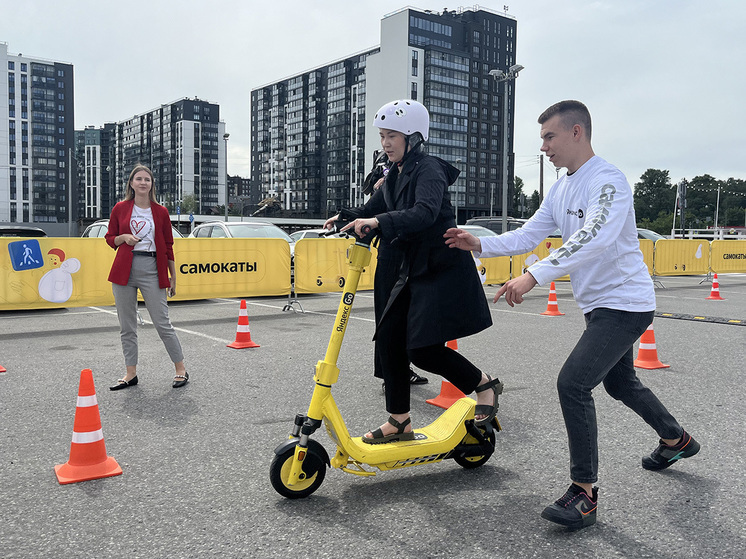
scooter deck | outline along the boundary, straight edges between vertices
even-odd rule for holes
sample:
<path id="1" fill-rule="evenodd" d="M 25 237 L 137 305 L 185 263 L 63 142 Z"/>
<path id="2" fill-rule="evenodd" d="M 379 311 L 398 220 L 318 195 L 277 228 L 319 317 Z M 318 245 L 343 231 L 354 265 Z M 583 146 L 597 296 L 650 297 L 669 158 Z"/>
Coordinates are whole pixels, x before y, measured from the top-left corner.
<path id="1" fill-rule="evenodd" d="M 431 457 L 448 453 L 465 437 L 466 433 L 465 421 L 474 419 L 474 411 L 475 403 L 473 399 L 465 397 L 458 400 L 432 423 L 420 429 L 414 429 L 415 439 L 407 441 L 400 441 L 378 444 L 369 444 L 362 441 L 362 437 L 354 437 L 350 439 L 349 455 L 354 460 L 374 466 L 383 463 L 417 459 L 419 457 Z"/>

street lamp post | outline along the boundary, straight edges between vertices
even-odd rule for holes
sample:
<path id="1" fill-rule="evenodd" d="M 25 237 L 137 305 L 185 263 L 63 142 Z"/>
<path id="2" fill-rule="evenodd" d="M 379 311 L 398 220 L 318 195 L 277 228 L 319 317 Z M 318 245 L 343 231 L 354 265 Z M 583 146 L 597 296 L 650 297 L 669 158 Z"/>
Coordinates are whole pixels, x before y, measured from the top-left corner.
<path id="1" fill-rule="evenodd" d="M 508 108 L 507 81 L 513 81 L 517 78 L 520 71 L 525 68 L 517 64 L 512 66 L 506 71 L 494 69 L 488 73 L 494 77 L 497 82 L 503 82 L 503 97 L 502 101 L 503 119 L 503 142 L 502 149 L 503 153 L 502 170 L 502 232 L 508 231 L 507 222 L 508 182 L 508 121 L 507 116 Z M 491 196 L 493 199 L 494 190 Z"/>
<path id="2" fill-rule="evenodd" d="M 223 137 L 225 144 L 225 180 L 226 178 L 225 187 L 225 206 L 224 213 L 225 221 L 228 222 L 228 205 L 229 197 L 228 170 L 227 163 L 228 159 L 227 152 L 227 144 L 230 133 L 224 133 Z"/>
<path id="3" fill-rule="evenodd" d="M 454 184 L 455 192 L 454 204 L 455 216 L 456 226 L 458 226 L 458 201 L 459 193 L 458 180 L 457 178 Z M 462 159 L 459 158 L 455 160 L 460 171 L 461 169 Z"/>

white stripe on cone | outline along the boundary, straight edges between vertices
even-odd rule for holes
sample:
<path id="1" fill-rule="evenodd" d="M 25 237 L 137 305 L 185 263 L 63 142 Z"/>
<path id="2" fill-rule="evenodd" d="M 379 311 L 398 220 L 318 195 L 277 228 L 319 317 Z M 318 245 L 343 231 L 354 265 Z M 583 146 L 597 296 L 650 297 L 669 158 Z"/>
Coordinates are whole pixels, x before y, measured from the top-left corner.
<path id="1" fill-rule="evenodd" d="M 91 407 L 97 405 L 97 399 L 95 394 L 90 396 L 78 396 L 77 401 L 77 407 Z"/>
<path id="2" fill-rule="evenodd" d="M 103 436 L 102 429 L 94 431 L 81 433 L 73 432 L 72 442 L 75 443 L 82 444 L 91 443 L 103 440 Z"/>

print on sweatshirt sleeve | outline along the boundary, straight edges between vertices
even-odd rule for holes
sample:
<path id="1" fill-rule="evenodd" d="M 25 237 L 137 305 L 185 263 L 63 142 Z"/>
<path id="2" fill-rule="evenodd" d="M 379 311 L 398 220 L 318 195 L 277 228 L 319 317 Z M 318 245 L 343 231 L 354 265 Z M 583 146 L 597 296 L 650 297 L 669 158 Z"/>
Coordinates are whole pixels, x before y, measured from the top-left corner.
<path id="1" fill-rule="evenodd" d="M 594 217 L 587 222 L 583 228 L 578 231 L 561 247 L 549 255 L 548 259 L 553 265 L 558 266 L 562 263 L 560 259 L 568 258 L 597 236 L 606 222 L 616 193 L 616 188 L 611 184 L 607 184 L 602 187 L 598 203 L 599 209 Z"/>

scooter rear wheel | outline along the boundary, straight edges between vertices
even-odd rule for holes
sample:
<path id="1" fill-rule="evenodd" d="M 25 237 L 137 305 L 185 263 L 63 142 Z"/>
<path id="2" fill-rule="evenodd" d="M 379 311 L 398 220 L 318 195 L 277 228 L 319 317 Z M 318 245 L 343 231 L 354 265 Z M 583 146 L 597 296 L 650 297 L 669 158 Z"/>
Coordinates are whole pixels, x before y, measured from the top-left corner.
<path id="1" fill-rule="evenodd" d="M 469 456 L 463 457 L 457 455 L 453 457 L 455 462 L 466 469 L 471 469 L 479 467 L 487 462 L 493 454 L 496 441 L 495 430 L 491 429 L 484 433 L 487 439 L 490 443 L 493 450 L 487 454 L 478 456 Z M 478 444 L 477 440 L 469 435 L 464 439 L 463 444 Z"/>
<path id="2" fill-rule="evenodd" d="M 296 447 L 293 446 L 273 458 L 270 468 L 270 480 L 273 487 L 279 494 L 287 498 L 304 498 L 315 492 L 324 480 L 326 472 L 326 466 L 323 460 L 310 450 L 303 462 L 302 470 L 304 478 L 292 486 L 287 485 Z"/>

